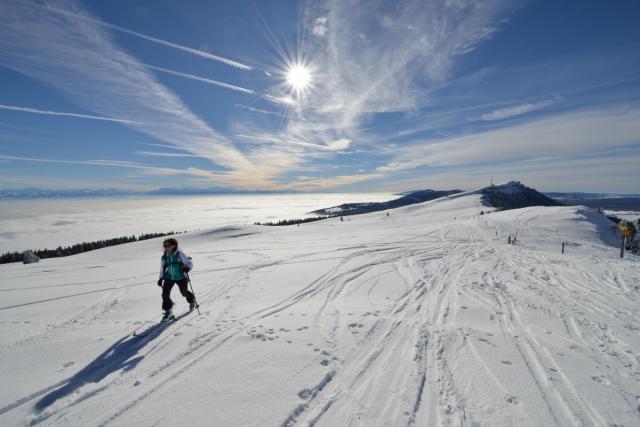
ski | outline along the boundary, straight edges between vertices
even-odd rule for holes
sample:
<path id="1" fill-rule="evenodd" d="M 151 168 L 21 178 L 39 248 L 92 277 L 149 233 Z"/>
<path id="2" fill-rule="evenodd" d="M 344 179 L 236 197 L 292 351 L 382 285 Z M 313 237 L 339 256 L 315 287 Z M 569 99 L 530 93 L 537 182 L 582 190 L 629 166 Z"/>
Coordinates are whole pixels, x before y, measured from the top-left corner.
<path id="1" fill-rule="evenodd" d="M 139 331 L 134 331 L 131 335 L 132 337 L 141 338 L 147 336 L 159 328 L 163 329 L 173 324 L 190 313 L 191 313 L 191 309 L 178 316 L 173 315 L 170 319 L 163 321 L 162 320 L 150 326 L 146 329 L 142 331 L 138 332 Z"/>

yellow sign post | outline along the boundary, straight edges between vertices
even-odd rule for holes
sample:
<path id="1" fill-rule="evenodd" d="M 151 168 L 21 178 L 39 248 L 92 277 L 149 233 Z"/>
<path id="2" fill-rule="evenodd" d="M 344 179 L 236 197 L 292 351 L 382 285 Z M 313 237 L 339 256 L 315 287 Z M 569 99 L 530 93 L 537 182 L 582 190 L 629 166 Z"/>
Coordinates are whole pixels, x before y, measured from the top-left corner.
<path id="1" fill-rule="evenodd" d="M 620 222 L 619 227 L 622 235 L 621 240 L 621 242 L 620 257 L 623 258 L 624 254 L 626 239 L 631 233 L 631 229 L 625 224 L 622 222 Z"/>
<path id="2" fill-rule="evenodd" d="M 631 233 L 631 229 L 625 224 L 623 224 L 621 223 L 619 227 L 623 235 L 623 236 L 628 237 Z"/>

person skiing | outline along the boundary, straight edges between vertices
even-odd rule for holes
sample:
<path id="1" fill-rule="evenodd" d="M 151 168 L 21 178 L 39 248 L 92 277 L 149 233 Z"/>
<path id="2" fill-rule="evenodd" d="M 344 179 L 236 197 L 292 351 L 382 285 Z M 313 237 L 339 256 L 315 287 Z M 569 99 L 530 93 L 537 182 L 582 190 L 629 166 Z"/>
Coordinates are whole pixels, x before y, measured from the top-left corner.
<path id="1" fill-rule="evenodd" d="M 180 292 L 186 299 L 189 304 L 189 309 L 192 310 L 198 306 L 194 295 L 188 288 L 188 280 L 187 273 L 192 269 L 193 265 L 191 259 L 178 249 L 178 241 L 174 238 L 169 238 L 163 241 L 163 254 L 161 260 L 160 278 L 156 284 L 162 288 L 162 308 L 164 312 L 162 320 L 163 322 L 175 319 L 172 310 L 174 304 L 170 297 L 170 294 L 174 284 L 178 285 Z"/>

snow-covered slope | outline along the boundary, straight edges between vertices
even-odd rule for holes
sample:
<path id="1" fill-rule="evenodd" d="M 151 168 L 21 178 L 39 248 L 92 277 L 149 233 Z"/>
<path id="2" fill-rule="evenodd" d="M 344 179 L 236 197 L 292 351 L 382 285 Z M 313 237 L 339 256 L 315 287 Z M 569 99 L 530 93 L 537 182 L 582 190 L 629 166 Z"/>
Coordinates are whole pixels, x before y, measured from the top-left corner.
<path id="1" fill-rule="evenodd" d="M 620 260 L 604 220 L 581 207 L 535 207 L 487 214 L 479 194 L 466 194 L 379 213 L 329 220 L 293 227 L 232 227 L 181 235 L 181 247 L 194 258 L 193 282 L 203 314 L 190 313 L 165 329 L 159 327 L 144 337 L 132 337 L 132 332 L 146 329 L 160 316 L 160 295 L 156 286 L 160 241 L 146 241 L 33 264 L 0 266 L 0 377 L 0 425 L 229 426 L 317 425 L 322 426 L 480 425 L 503 426 L 640 425 L 640 261 L 632 255 Z M 518 246 L 506 245 L 507 235 L 518 232 Z M 174 289 L 178 315 L 187 305 Z M 568 243 L 565 255 L 560 254 L 562 240 Z"/>

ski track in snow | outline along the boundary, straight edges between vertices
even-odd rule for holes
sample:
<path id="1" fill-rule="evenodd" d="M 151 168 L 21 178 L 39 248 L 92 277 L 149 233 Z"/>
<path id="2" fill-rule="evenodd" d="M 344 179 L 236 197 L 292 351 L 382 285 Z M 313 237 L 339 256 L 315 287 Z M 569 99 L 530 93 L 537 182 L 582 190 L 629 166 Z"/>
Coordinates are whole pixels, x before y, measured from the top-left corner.
<path id="1" fill-rule="evenodd" d="M 181 245 L 197 264 L 191 277 L 203 312 L 186 314 L 173 324 L 152 328 L 144 337 L 132 335 L 152 326 L 159 317 L 159 290 L 155 285 L 159 244 L 156 239 L 33 264 L 0 266 L 4 278 L 0 293 L 1 372 L 7 386 L 0 393 L 0 425 L 184 425 L 185 416 L 189 425 L 498 426 L 640 426 L 640 263 L 637 256 L 617 259 L 616 248 L 600 240 L 598 218 L 585 218 L 576 207 L 534 208 L 478 215 L 484 208 L 476 195 L 441 199 L 392 211 L 351 217 L 345 223 L 335 219 L 293 227 L 225 228 L 181 235 Z M 506 245 L 507 235 L 518 231 L 518 246 Z M 175 289 L 176 314 L 187 305 Z M 564 256 L 558 251 L 562 241 L 571 242 Z"/>

